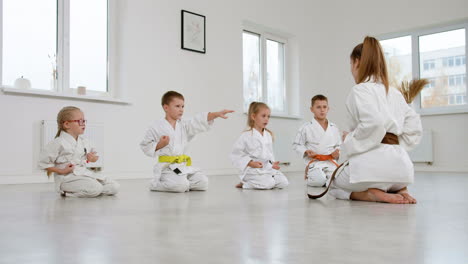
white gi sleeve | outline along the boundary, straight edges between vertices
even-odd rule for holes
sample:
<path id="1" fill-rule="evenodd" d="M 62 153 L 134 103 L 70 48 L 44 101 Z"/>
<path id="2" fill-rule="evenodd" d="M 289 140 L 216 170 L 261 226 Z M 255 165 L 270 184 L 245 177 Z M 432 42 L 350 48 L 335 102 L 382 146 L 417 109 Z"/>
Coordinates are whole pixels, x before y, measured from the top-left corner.
<path id="1" fill-rule="evenodd" d="M 53 140 L 53 141 L 46 145 L 45 147 L 40 154 L 38 166 L 42 169 L 48 169 L 46 168 L 56 167 L 55 162 L 57 159 L 59 155 L 61 148 L 60 142 L 57 140 Z"/>
<path id="2" fill-rule="evenodd" d="M 156 129 L 152 126 L 150 126 L 147 130 L 142 141 L 141 140 L 140 147 L 144 154 L 150 157 L 154 157 L 158 156 L 158 152 L 161 150 L 156 151 L 156 147 L 160 139 L 160 137 L 157 133 Z"/>
<path id="3" fill-rule="evenodd" d="M 307 149 L 305 143 L 306 145 L 306 136 L 305 125 L 303 125 L 298 131 L 296 134 L 296 136 L 293 143 L 293 150 L 300 155 L 301 159 L 302 158 L 305 156 L 305 152 Z"/>
<path id="4" fill-rule="evenodd" d="M 407 108 L 406 109 L 404 123 L 401 136 L 399 134 L 399 139 L 400 145 L 404 147 L 407 151 L 412 149 L 420 143 L 422 136 L 422 125 L 420 117 L 414 110 L 414 109 L 409 106 L 405 103 L 403 107 Z"/>
<path id="5" fill-rule="evenodd" d="M 208 112 L 204 112 L 196 115 L 192 118 L 187 120 L 183 120 L 181 121 L 186 132 L 188 137 L 188 141 L 190 141 L 196 134 L 207 131 L 209 130 L 214 121 L 208 121 Z"/>
<path id="6" fill-rule="evenodd" d="M 247 167 L 248 164 L 252 159 L 246 151 L 246 144 L 245 140 L 244 135 L 241 135 L 237 141 L 235 142 L 230 156 L 232 164 L 241 171 L 244 171 Z"/>

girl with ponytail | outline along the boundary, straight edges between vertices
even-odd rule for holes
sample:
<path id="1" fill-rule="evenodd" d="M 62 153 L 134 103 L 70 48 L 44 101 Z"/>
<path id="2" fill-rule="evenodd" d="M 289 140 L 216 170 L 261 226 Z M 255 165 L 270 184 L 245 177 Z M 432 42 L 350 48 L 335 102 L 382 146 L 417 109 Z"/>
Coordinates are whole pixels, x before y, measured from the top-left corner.
<path id="1" fill-rule="evenodd" d="M 348 118 L 347 128 L 343 135 L 344 141 L 341 147 L 343 156 L 347 156 L 348 160 L 336 174 L 336 178 L 331 187 L 330 194 L 340 199 L 346 199 L 392 203 L 417 203 L 415 199 L 409 194 L 407 188 L 414 180 L 414 167 L 406 151 L 416 146 L 420 142 L 422 131 L 420 118 L 405 100 L 401 92 L 389 85 L 387 69 L 383 52 L 378 40 L 372 37 L 366 37 L 363 42 L 354 48 L 350 56 L 351 72 L 356 83 L 348 96 L 346 103 Z"/>
<path id="2" fill-rule="evenodd" d="M 240 176 L 241 182 L 235 187 L 247 189 L 263 189 L 284 188 L 289 184 L 288 180 L 284 174 L 280 171 L 279 162 L 275 160 L 273 152 L 273 141 L 272 132 L 266 128 L 269 122 L 271 110 L 265 103 L 259 102 L 252 102 L 249 107 L 247 124 L 249 128 L 241 134 L 240 138 L 235 142 L 231 156 L 231 160 L 234 166 L 240 170 Z"/>

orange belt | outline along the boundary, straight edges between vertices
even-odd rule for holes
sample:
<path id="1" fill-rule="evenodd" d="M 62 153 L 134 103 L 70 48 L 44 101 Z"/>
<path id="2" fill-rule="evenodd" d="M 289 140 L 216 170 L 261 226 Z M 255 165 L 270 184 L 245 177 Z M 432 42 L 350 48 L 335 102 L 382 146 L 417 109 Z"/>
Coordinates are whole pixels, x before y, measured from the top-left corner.
<path id="1" fill-rule="evenodd" d="M 332 155 L 315 155 L 307 165 L 305 169 L 305 179 L 307 179 L 307 175 L 308 169 L 310 164 L 316 161 L 327 161 L 327 160 L 331 162 L 337 166 L 338 168 L 339 164 L 336 163 L 333 158 Z"/>

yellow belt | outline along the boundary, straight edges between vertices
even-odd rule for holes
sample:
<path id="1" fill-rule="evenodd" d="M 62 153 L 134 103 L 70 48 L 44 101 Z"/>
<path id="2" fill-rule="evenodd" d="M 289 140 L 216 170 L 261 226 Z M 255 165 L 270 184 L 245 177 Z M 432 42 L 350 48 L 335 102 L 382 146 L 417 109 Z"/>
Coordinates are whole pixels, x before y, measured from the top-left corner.
<path id="1" fill-rule="evenodd" d="M 159 156 L 159 162 L 172 163 L 181 163 L 186 162 L 187 167 L 188 166 L 191 166 L 191 157 L 190 157 L 186 155 L 181 155 L 177 156 Z"/>

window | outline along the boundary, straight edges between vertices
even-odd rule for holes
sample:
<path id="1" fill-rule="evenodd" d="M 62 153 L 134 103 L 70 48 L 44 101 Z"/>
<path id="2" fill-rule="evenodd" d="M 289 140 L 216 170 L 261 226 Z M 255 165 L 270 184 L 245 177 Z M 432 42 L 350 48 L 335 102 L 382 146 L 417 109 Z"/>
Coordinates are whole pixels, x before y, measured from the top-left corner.
<path id="1" fill-rule="evenodd" d="M 400 85 L 402 81 L 407 81 L 412 79 L 412 51 L 411 36 L 405 36 L 381 41 L 381 44 L 384 50 L 385 55 L 389 74 L 389 81 L 392 86 L 396 87 Z"/>
<path id="2" fill-rule="evenodd" d="M 65 94 L 72 94 L 78 86 L 85 86 L 89 94 L 100 95 L 109 93 L 107 81 L 108 77 L 108 0 L 0 0 L 3 7 L 3 25 L 0 32 L 2 44 L 1 57 L 2 68 L 0 79 L 2 86 L 14 88 L 14 83 L 18 78 L 23 77 L 29 80 L 33 89 Z"/>
<path id="3" fill-rule="evenodd" d="M 435 60 L 428 60 L 424 61 L 424 70 L 431 70 L 435 68 Z"/>
<path id="4" fill-rule="evenodd" d="M 70 70 L 70 76 L 69 87 L 74 88 L 81 86 L 85 86 L 92 91 L 103 92 L 107 92 L 107 0 L 70 0 L 70 56 L 69 60 Z"/>
<path id="5" fill-rule="evenodd" d="M 57 17 L 57 0 L 51 0 L 38 1 L 32 0 L 3 0 L 3 5 L 2 48 L 2 84 L 13 85 L 16 79 L 22 77 L 29 79 L 33 87 L 39 89 L 51 89 L 54 84 L 56 63 L 55 58 L 57 47 L 56 43 L 57 33 L 57 27 L 56 23 Z"/>
<path id="6" fill-rule="evenodd" d="M 273 113 L 278 114 L 288 114 L 286 102 L 285 54 L 287 42 L 283 39 L 261 31 L 261 30 L 250 31 L 245 30 L 243 33 L 243 78 L 244 110 L 247 111 L 249 104 L 253 101 L 261 101 L 267 103 L 270 107 Z"/>
<path id="7" fill-rule="evenodd" d="M 261 84 L 262 80 L 260 65 L 260 35 L 254 33 L 248 32 L 244 32 L 243 37 L 243 69 L 244 105 L 244 109 L 247 109 L 250 102 L 255 101 L 261 100 L 263 93 Z"/>
<path id="8" fill-rule="evenodd" d="M 285 105 L 284 101 L 285 95 L 285 83 L 284 76 L 285 72 L 284 65 L 284 44 L 276 41 L 267 39 L 267 57 L 266 55 L 267 63 L 266 61 L 267 69 L 266 73 L 267 75 L 267 90 L 268 88 L 267 97 L 267 101 L 271 108 L 276 110 L 276 112 L 283 113 L 285 112 Z"/>
<path id="9" fill-rule="evenodd" d="M 429 83 L 427 84 L 427 88 L 431 88 L 435 87 L 435 82 L 437 81 L 433 78 L 428 78 Z"/>
<path id="10" fill-rule="evenodd" d="M 433 28 L 412 32 L 403 33 L 399 36 L 394 34 L 391 38 L 381 38 L 381 44 L 384 50 L 389 68 L 389 76 L 391 85 L 398 86 L 403 79 L 413 79 L 424 78 L 429 80 L 429 84 L 423 89 L 420 95 L 414 100 L 414 105 L 421 114 L 432 114 L 462 112 L 468 112 L 468 103 L 466 100 L 467 90 L 466 77 L 467 73 L 466 62 L 466 58 L 467 48 L 466 43 L 468 23 L 460 24 L 437 28 Z M 403 75 L 408 78 L 402 78 Z"/>
<path id="11" fill-rule="evenodd" d="M 465 56 L 459 56 L 455 57 L 447 57 L 443 58 L 443 66 L 445 67 L 449 66 L 450 67 L 454 67 L 461 66 L 466 64 L 466 60 Z"/>
<path id="12" fill-rule="evenodd" d="M 454 65 L 453 60 L 455 58 L 451 57 L 450 56 L 448 66 L 451 67 L 455 66 Z"/>
<path id="13" fill-rule="evenodd" d="M 457 105 L 466 104 L 466 95 L 462 94 L 454 94 L 449 96 L 449 104 L 452 105 Z"/>
<path id="14" fill-rule="evenodd" d="M 466 93 L 466 86 L 463 88 L 461 83 L 462 75 L 454 74 L 458 72 L 456 67 L 460 68 L 461 64 L 460 55 L 465 55 L 465 29 L 457 29 L 443 32 L 418 36 L 419 44 L 419 52 L 421 61 L 429 59 L 436 60 L 441 60 L 448 55 L 453 55 L 448 58 L 448 67 L 440 67 L 435 71 L 428 72 L 423 70 L 420 71 L 420 78 L 436 78 L 436 87 L 431 89 L 427 88 L 423 89 L 422 94 L 426 95 L 429 100 L 421 100 L 421 108 L 446 107 L 451 105 L 448 99 L 451 95 L 460 93 L 463 89 Z M 443 84 L 437 85 L 437 80 L 443 80 L 448 77 L 448 86 Z M 463 67 L 462 71 L 466 73 L 466 69 Z"/>

